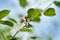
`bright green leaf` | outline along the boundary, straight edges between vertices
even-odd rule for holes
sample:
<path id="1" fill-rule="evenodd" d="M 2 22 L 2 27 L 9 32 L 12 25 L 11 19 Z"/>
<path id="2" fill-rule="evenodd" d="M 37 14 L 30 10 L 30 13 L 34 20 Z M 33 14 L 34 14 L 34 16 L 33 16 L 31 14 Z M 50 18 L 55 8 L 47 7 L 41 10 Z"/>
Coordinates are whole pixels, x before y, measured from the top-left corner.
<path id="1" fill-rule="evenodd" d="M 31 21 L 35 22 L 40 22 L 40 18 L 36 18 Z"/>
<path id="2" fill-rule="evenodd" d="M 48 8 L 44 13 L 45 16 L 55 16 L 56 14 L 55 13 L 55 9 L 53 8 Z"/>
<path id="3" fill-rule="evenodd" d="M 54 1 L 54 4 L 59 7 L 60 7 L 60 2 L 58 1 Z"/>
<path id="4" fill-rule="evenodd" d="M 17 21 L 16 20 L 12 18 L 7 18 L 10 20 L 15 23 L 17 23 Z"/>
<path id="5" fill-rule="evenodd" d="M 10 34 L 6 36 L 6 40 L 17 40 L 17 38 L 13 38 Z"/>
<path id="6" fill-rule="evenodd" d="M 26 7 L 28 3 L 27 2 L 26 0 L 19 0 L 20 5 L 24 8 L 25 7 Z"/>
<path id="7" fill-rule="evenodd" d="M 1 19 L 7 16 L 10 12 L 10 10 L 3 10 L 1 11 L 0 12 L 0 19 Z"/>
<path id="8" fill-rule="evenodd" d="M 16 37 L 12 37 L 12 35 L 11 34 L 7 34 L 6 36 L 6 40 L 20 40 L 21 38 Z"/>
<path id="9" fill-rule="evenodd" d="M 25 28 L 21 28 L 20 31 L 25 32 L 32 32 L 32 30 L 33 29 L 29 28 L 23 27 Z"/>
<path id="10" fill-rule="evenodd" d="M 6 36 L 6 40 L 10 40 L 12 37 L 10 34 Z"/>
<path id="11" fill-rule="evenodd" d="M 11 38 L 13 39 L 9 39 L 12 40 L 18 40 L 15 38 Z"/>
<path id="12" fill-rule="evenodd" d="M 31 21 L 35 21 L 35 22 L 39 21 L 39 17 L 41 16 L 41 10 L 39 9 L 30 8 L 28 11 L 28 16 Z"/>
<path id="13" fill-rule="evenodd" d="M 7 21 L 0 20 L 0 24 L 8 25 L 9 26 L 13 26 L 15 24 L 11 23 L 13 22 Z"/>
<path id="14" fill-rule="evenodd" d="M 0 20 L 0 24 L 4 23 L 4 21 Z"/>

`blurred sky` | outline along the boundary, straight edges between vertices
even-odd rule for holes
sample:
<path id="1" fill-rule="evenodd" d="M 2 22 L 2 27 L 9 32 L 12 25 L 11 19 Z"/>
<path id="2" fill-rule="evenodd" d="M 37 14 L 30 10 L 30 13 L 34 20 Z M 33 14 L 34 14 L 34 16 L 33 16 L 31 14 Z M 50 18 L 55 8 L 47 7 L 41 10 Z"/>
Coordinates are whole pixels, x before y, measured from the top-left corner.
<path id="1" fill-rule="evenodd" d="M 34 31 L 33 35 L 34 34 L 37 34 L 35 35 L 43 38 L 43 40 L 45 40 L 46 39 L 47 40 L 47 37 L 46 35 L 49 35 L 53 37 L 53 40 L 60 40 L 60 8 L 55 6 L 53 3 L 50 7 L 51 7 L 55 8 L 56 12 L 56 16 L 52 17 L 41 16 L 41 22 L 39 23 L 32 23 L 34 22 L 30 23 L 33 24 L 35 28 Z M 19 18 L 17 18 L 19 14 L 23 14 L 26 15 L 27 14 L 27 10 L 30 8 L 35 8 L 37 5 L 39 6 L 36 8 L 42 9 L 46 8 L 49 3 L 53 1 L 54 0 L 27 0 L 27 1 L 29 5 L 28 4 L 26 8 L 22 8 L 19 4 L 19 1 L 17 0 L 0 0 L 0 11 L 6 9 L 12 10 L 11 11 L 11 12 L 9 16 L 7 17 L 11 17 L 17 19 L 15 20 L 19 20 Z M 43 4 L 39 5 L 38 5 L 40 3 L 43 2 Z M 57 26 L 54 25 L 54 23 L 57 23 Z M 60 0 L 57 0 L 59 1 L 60 1 Z M 47 1 L 48 2 L 46 2 L 46 1 Z M 26 36 L 26 35 L 25 34 L 25 36 Z M 44 2 L 45 2 L 45 3 L 44 3 Z"/>

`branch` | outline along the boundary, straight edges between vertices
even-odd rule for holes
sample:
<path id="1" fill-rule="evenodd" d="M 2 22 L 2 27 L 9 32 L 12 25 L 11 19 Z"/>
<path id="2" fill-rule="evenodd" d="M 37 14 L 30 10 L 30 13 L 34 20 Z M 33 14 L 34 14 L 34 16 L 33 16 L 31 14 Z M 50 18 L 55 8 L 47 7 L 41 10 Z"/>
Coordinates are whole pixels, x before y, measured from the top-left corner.
<path id="1" fill-rule="evenodd" d="M 35 8 L 39 7 L 38 6 L 43 4 L 44 3 L 48 2 L 49 0 L 48 1 L 44 1 L 37 4 Z"/>
<path id="2" fill-rule="evenodd" d="M 52 1 L 44 10 L 42 13 L 44 13 L 45 10 L 50 6 L 51 6 L 54 1 Z M 13 37 L 13 38 L 19 33 L 20 29 L 21 28 L 19 28 Z M 41 4 L 43 3 L 39 3 L 36 7 Z"/>
<path id="3" fill-rule="evenodd" d="M 42 15 L 45 11 L 46 9 L 47 11 L 48 7 L 49 7 L 53 4 L 54 0 L 43 10 Z"/>
<path id="4" fill-rule="evenodd" d="M 18 29 L 14 35 L 13 34 L 13 38 L 19 33 L 20 29 L 20 27 L 18 27 Z M 21 26 L 21 25 L 20 24 L 20 26 Z"/>
<path id="5" fill-rule="evenodd" d="M 19 33 L 20 29 L 18 29 L 18 30 L 13 37 L 13 38 Z"/>

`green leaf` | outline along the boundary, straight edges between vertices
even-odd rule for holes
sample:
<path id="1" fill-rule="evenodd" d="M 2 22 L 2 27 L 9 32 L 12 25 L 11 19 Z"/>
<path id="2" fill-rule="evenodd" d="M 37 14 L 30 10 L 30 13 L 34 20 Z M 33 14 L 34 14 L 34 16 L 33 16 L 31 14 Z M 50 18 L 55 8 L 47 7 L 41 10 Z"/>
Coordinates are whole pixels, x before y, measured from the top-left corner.
<path id="1" fill-rule="evenodd" d="M 17 21 L 16 20 L 12 18 L 7 18 L 10 20 L 15 23 L 17 23 Z"/>
<path id="2" fill-rule="evenodd" d="M 48 8 L 44 13 L 45 16 L 55 16 L 56 14 L 55 13 L 55 9 L 53 8 Z"/>
<path id="3" fill-rule="evenodd" d="M 36 18 L 31 21 L 35 22 L 40 22 L 40 18 Z"/>
<path id="4" fill-rule="evenodd" d="M 26 7 L 28 3 L 27 2 L 26 0 L 19 0 L 20 5 L 24 8 L 25 7 Z"/>
<path id="5" fill-rule="evenodd" d="M 10 40 L 12 37 L 10 34 L 6 36 L 6 40 Z"/>
<path id="6" fill-rule="evenodd" d="M 6 40 L 17 40 L 19 38 L 14 37 L 14 38 L 10 35 L 12 34 L 8 34 L 7 36 L 6 34 Z"/>
<path id="7" fill-rule="evenodd" d="M 13 23 L 9 21 L 6 21 L 3 23 L 4 25 L 13 26 Z"/>
<path id="8" fill-rule="evenodd" d="M 9 39 L 12 40 L 18 40 L 15 38 L 11 38 L 13 39 Z"/>
<path id="9" fill-rule="evenodd" d="M 1 11 L 0 12 L 0 19 L 1 19 L 7 16 L 10 12 L 10 10 L 3 10 Z"/>
<path id="10" fill-rule="evenodd" d="M 59 7 L 60 7 L 60 2 L 58 1 L 54 1 L 54 4 Z"/>
<path id="11" fill-rule="evenodd" d="M 0 28 L 0 34 L 4 33 L 3 32 Z"/>
<path id="12" fill-rule="evenodd" d="M 15 24 L 11 23 L 13 22 L 7 21 L 0 20 L 0 24 L 8 25 L 9 26 L 13 26 Z"/>
<path id="13" fill-rule="evenodd" d="M 5 22 L 1 20 L 0 19 L 0 24 L 3 24 Z"/>
<path id="14" fill-rule="evenodd" d="M 30 8 L 28 11 L 28 16 L 30 20 L 36 22 L 40 21 L 39 17 L 41 16 L 41 10 L 39 9 Z"/>
<path id="15" fill-rule="evenodd" d="M 0 40 L 3 40 L 3 38 L 1 34 L 0 35 Z"/>
<path id="16" fill-rule="evenodd" d="M 8 39 L 11 40 L 23 40 L 19 37 L 20 38 L 14 37 L 16 38 Z"/>
<path id="17" fill-rule="evenodd" d="M 29 37 L 32 39 L 36 39 L 38 37 Z"/>
<path id="18" fill-rule="evenodd" d="M 21 28 L 20 31 L 23 32 L 32 32 L 32 30 L 33 29 L 29 28 L 23 27 L 25 28 Z"/>
<path id="19" fill-rule="evenodd" d="M 30 37 L 31 39 L 32 40 L 32 39 L 35 40 L 43 40 L 39 37 L 34 36 Z"/>

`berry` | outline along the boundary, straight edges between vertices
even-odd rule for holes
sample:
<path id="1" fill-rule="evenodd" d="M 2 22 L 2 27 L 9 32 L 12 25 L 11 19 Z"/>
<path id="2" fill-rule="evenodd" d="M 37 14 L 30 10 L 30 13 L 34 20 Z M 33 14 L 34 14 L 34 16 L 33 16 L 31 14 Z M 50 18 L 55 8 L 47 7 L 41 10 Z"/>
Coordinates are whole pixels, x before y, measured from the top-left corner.
<path id="1" fill-rule="evenodd" d="M 23 23 L 24 21 L 24 19 L 20 19 L 20 22 Z"/>
<path id="2" fill-rule="evenodd" d="M 28 19 L 28 16 L 25 16 L 25 19 Z"/>

